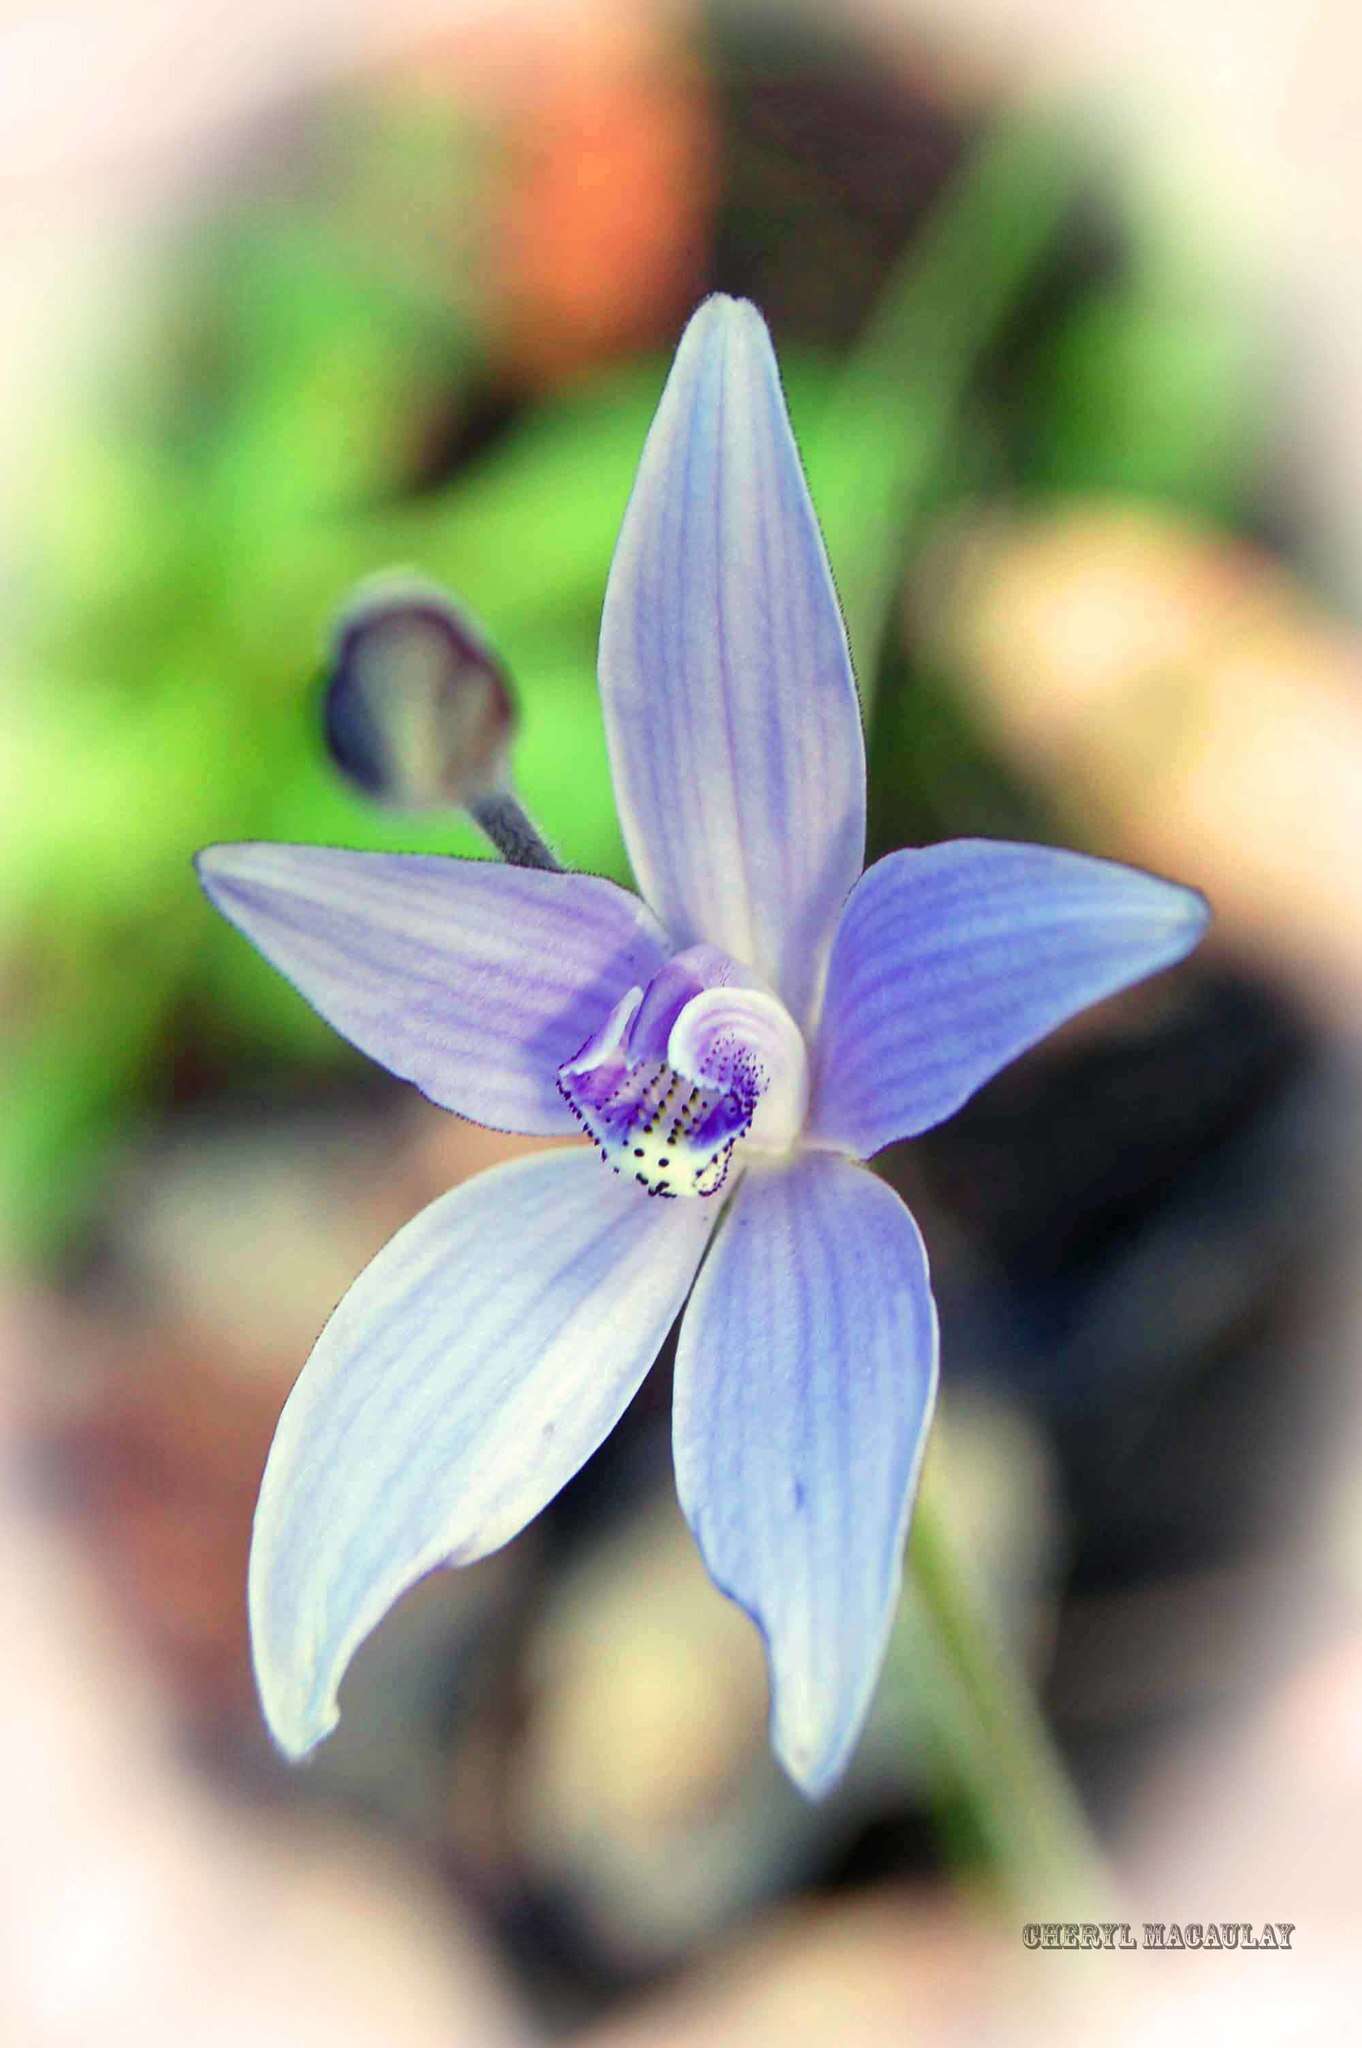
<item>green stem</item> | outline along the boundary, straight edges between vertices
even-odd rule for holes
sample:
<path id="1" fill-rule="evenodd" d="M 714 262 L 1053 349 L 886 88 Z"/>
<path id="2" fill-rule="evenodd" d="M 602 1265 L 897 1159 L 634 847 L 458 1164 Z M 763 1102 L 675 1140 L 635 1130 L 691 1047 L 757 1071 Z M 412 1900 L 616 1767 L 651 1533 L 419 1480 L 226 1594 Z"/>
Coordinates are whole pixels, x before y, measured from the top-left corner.
<path id="1" fill-rule="evenodd" d="M 930 1479 L 930 1469 L 916 1508 L 908 1564 L 938 1666 L 939 1735 L 947 1765 L 988 1848 L 997 1888 L 1026 1920 L 1098 1919 L 1111 1907 L 1111 1881 L 1025 1673 L 1020 1670 L 972 1585 L 955 1547 L 942 1494 Z"/>

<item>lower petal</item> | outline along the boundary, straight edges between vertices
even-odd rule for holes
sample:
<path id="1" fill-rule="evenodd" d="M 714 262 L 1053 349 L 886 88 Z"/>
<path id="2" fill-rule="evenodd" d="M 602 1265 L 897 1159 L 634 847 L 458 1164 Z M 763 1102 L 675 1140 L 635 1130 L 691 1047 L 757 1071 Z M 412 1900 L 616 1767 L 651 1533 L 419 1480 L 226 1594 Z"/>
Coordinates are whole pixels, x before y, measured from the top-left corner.
<path id="1" fill-rule="evenodd" d="M 674 1432 L 677 1483 L 683 1507 L 715 1583 L 749 1613 L 765 1638 L 772 1691 L 772 1739 L 782 1765 L 806 1794 L 821 1795 L 840 1777 L 868 1709 L 895 1609 L 907 1521 L 936 1388 L 937 1336 L 926 1257 L 915 1223 L 895 1192 L 865 1169 L 826 1155 L 807 1154 L 786 1168 L 749 1170 L 695 1289 L 683 1322 L 677 1354 Z"/>
<path id="2" fill-rule="evenodd" d="M 555 1152 L 498 1167 L 437 1200 L 405 1227 L 362 1274 L 329 1321 L 284 1410 L 269 1457 L 255 1520 L 250 1573 L 251 1642 L 265 1715 L 282 1749 L 300 1756 L 335 1727 L 338 1684 L 357 1646 L 406 1589 L 438 1563 L 468 1563 L 507 1542 L 555 1495 L 608 1434 L 642 1381 L 686 1296 L 716 1213 L 708 1204 L 659 1204 L 604 1174 L 584 1152 Z"/>

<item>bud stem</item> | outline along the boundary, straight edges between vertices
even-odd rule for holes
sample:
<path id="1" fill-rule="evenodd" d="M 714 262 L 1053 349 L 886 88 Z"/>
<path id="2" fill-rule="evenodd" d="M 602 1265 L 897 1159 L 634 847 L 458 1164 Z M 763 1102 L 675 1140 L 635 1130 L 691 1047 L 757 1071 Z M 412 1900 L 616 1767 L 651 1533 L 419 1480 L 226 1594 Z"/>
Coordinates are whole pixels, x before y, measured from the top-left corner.
<path id="1" fill-rule="evenodd" d="M 472 799 L 467 806 L 470 816 L 506 862 L 511 865 L 561 872 L 562 865 L 543 839 L 515 796 L 503 788 Z"/>

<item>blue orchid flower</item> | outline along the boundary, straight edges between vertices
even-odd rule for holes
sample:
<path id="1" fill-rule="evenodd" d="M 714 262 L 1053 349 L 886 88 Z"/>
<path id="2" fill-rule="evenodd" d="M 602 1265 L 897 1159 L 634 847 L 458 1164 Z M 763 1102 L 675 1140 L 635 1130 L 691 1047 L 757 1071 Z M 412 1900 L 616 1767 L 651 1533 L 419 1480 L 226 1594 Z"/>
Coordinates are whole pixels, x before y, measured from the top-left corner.
<path id="1" fill-rule="evenodd" d="M 683 1309 L 675 1366 L 674 1455 L 679 1498 L 714 1582 L 750 1614 L 767 1647 L 775 1752 L 805 1793 L 822 1794 L 842 1773 L 870 1703 L 897 1600 L 906 1530 L 938 1379 L 936 1319 L 922 1239 L 904 1203 L 863 1162 L 946 1119 L 989 1077 L 1077 1010 L 1187 955 L 1207 922 L 1196 892 L 1073 851 L 973 840 L 893 853 L 863 873 L 866 769 L 846 636 L 763 321 L 752 305 L 714 296 L 687 327 L 646 444 L 607 585 L 600 650 L 601 691 L 620 818 L 641 897 L 593 876 L 475 861 L 265 844 L 214 847 L 199 858 L 208 896 L 342 1034 L 437 1103 L 489 1127 L 551 1138 L 584 1130 L 592 1141 L 503 1164 L 434 1201 L 379 1254 L 334 1312 L 284 1409 L 261 1488 L 249 1575 L 253 1651 L 265 1715 L 282 1750 L 301 1757 L 336 1725 L 338 1684 L 356 1648 L 408 1587 L 436 1565 L 470 1562 L 508 1542 L 563 1487 L 618 1421 Z"/>

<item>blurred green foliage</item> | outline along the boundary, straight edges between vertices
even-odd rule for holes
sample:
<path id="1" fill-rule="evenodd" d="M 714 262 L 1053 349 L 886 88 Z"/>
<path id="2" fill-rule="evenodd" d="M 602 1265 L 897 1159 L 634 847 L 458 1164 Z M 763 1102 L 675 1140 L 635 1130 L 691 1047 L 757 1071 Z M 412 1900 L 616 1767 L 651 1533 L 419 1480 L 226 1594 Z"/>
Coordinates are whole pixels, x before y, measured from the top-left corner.
<path id="1" fill-rule="evenodd" d="M 502 652 L 523 698 L 518 772 L 526 803 L 571 864 L 628 879 L 609 787 L 593 669 L 600 600 L 617 527 L 666 364 L 662 351 L 513 408 L 506 428 L 432 484 L 422 473 L 428 451 L 499 374 L 474 233 L 451 237 L 450 219 L 475 219 L 496 162 L 483 136 L 453 109 L 385 104 L 332 116 L 321 173 L 310 184 L 244 199 L 194 233 L 121 363 L 96 392 L 72 394 L 35 480 L 7 682 L 13 710 L 0 820 L 10 1109 L 0 1139 L 0 1213 L 29 1249 L 57 1248 L 80 1216 L 94 1168 L 127 1119 L 165 1093 L 187 1016 L 218 1055 L 232 1060 L 354 1057 L 198 896 L 189 859 L 212 839 L 262 837 L 479 854 L 471 827 L 376 812 L 333 776 L 321 747 L 315 677 L 331 619 L 356 580 L 386 566 L 416 568 L 459 592 Z M 1053 261 L 1080 169 L 1066 140 L 1023 120 L 994 131 L 893 276 L 858 349 L 840 365 L 781 336 L 782 364 L 867 688 L 904 668 L 890 617 L 916 520 L 984 494 L 1137 489 L 1229 515 L 1253 477 L 1258 410 L 1254 357 L 1235 308 L 1195 293 L 1185 264 L 1152 257 L 1074 297 L 1032 345 L 1021 427 L 1005 421 L 976 374 L 1038 270 Z M 914 767 L 926 695 L 888 703 L 876 787 L 911 800 L 914 773 L 940 773 L 965 739 L 947 717 Z"/>

